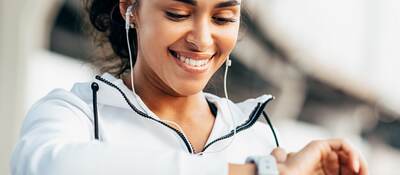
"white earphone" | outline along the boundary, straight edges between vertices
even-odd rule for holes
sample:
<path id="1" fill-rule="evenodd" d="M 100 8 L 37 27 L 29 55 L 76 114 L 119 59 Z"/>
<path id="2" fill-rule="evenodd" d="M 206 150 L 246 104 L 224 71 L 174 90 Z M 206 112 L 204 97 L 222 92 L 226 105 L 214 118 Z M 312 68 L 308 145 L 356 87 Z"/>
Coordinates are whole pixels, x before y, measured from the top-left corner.
<path id="1" fill-rule="evenodd" d="M 125 22 L 126 20 L 125 25 L 125 29 L 129 30 L 129 28 L 134 28 L 134 25 L 130 23 L 131 17 L 133 16 L 132 11 L 133 7 L 131 4 L 127 9 L 126 13 L 125 14 L 125 20 L 126 18 Z"/>

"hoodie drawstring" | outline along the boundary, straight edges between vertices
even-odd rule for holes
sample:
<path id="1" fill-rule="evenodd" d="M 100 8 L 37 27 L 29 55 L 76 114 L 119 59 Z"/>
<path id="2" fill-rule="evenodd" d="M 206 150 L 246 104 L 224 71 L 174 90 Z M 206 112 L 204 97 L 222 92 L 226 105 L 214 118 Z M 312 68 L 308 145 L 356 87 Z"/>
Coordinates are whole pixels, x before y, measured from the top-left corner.
<path id="1" fill-rule="evenodd" d="M 99 135 L 98 122 L 98 118 L 97 101 L 97 92 L 99 89 L 99 85 L 95 82 L 94 81 L 91 85 L 91 87 L 93 95 L 93 104 L 94 120 L 94 136 L 96 140 L 99 140 Z"/>
<path id="2" fill-rule="evenodd" d="M 280 145 L 277 138 L 275 131 L 269 118 L 267 113 L 264 111 L 263 112 L 264 117 L 268 124 L 273 134 L 275 140 L 276 146 L 277 147 L 281 146 Z"/>

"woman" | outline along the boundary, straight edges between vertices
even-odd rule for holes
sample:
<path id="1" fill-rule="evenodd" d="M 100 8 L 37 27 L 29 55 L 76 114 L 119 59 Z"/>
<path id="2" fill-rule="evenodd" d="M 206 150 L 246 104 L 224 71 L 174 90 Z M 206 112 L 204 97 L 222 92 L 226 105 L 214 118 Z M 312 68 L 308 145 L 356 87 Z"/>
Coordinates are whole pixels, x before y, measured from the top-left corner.
<path id="1" fill-rule="evenodd" d="M 273 136 L 266 134 L 266 126 L 256 121 L 272 97 L 267 95 L 235 104 L 225 98 L 221 98 L 202 91 L 211 77 L 225 62 L 229 65 L 229 55 L 237 42 L 241 9 L 240 0 L 138 0 L 134 1 L 124 0 L 93 0 L 88 2 L 90 18 L 95 28 L 106 36 L 117 58 L 105 61 L 98 61 L 108 73 L 96 77 L 92 82 L 75 84 L 71 91 L 57 89 L 51 92 L 32 107 L 23 124 L 21 137 L 15 149 L 11 162 L 13 175 L 80 174 L 231 174 L 294 174 L 298 175 L 315 174 L 367 174 L 366 164 L 348 144 L 341 140 L 313 141 L 299 152 L 287 154 L 280 148 L 274 149 Z"/>

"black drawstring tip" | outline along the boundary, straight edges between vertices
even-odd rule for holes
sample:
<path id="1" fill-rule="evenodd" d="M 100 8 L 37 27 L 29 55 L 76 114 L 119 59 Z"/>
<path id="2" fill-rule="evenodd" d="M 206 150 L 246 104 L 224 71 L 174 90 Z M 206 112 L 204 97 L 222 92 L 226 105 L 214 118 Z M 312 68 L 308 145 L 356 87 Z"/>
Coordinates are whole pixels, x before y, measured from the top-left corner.
<path id="1" fill-rule="evenodd" d="M 97 92 L 99 89 L 99 85 L 95 82 L 94 81 L 91 85 L 91 88 L 92 90 Z"/>

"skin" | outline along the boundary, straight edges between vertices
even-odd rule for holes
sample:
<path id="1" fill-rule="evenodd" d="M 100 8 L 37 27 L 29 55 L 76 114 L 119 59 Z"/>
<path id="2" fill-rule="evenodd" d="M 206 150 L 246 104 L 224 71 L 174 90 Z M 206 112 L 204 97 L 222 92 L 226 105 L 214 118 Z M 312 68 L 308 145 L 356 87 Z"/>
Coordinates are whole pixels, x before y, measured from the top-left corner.
<path id="1" fill-rule="evenodd" d="M 274 156 L 277 161 L 278 168 L 280 175 L 339 175 L 337 174 L 346 175 L 368 175 L 368 169 L 365 161 L 346 141 L 339 139 L 331 139 L 329 140 L 320 140 L 311 142 L 298 152 L 287 154 L 283 149 L 279 148 L 274 149 L 271 154 Z M 257 174 L 255 165 L 247 164 L 243 165 L 231 164 L 229 165 L 230 171 L 229 175 L 253 175 Z"/>
<path id="2" fill-rule="evenodd" d="M 215 118 L 211 112 L 202 91 L 213 74 L 219 69 L 233 49 L 236 43 L 239 29 L 240 10 L 240 6 L 236 5 L 223 8 L 215 8 L 215 5 L 224 1 L 223 0 L 213 1 L 199 1 L 195 6 L 185 3 L 179 2 L 172 0 L 147 0 L 141 1 L 135 12 L 131 22 L 135 23 L 138 37 L 138 54 L 136 63 L 134 69 L 134 84 L 136 92 L 150 109 L 162 119 L 172 121 L 178 124 L 184 131 L 196 150 L 202 150 L 212 129 Z M 211 57 L 208 69 L 202 73 L 190 73 L 181 68 L 170 54 L 168 49 L 183 53 L 190 54 L 194 57 Z M 125 14 L 127 7 L 126 1 L 121 1 L 121 14 Z M 189 15 L 188 17 L 178 18 L 171 17 L 168 13 L 184 15 Z M 214 19 L 222 18 L 236 21 L 234 22 L 227 22 Z M 130 79 L 128 75 L 125 79 L 126 84 L 130 84 Z"/>
<path id="3" fill-rule="evenodd" d="M 312 141 L 301 150 L 299 152 L 286 154 L 286 152 L 280 148 L 275 148 L 271 154 L 276 158 L 281 174 L 300 175 L 312 174 L 325 175 L 352 175 L 357 174 L 364 175 L 368 174 L 367 164 L 357 151 L 349 144 L 345 141 L 341 139 L 332 139 L 328 140 L 320 140 Z"/>
<path id="4" fill-rule="evenodd" d="M 198 0 L 196 6 L 172 0 L 142 0 L 136 8 L 130 22 L 135 23 L 138 39 L 138 54 L 134 70 L 134 84 L 136 92 L 147 106 L 158 116 L 162 119 L 172 121 L 178 124 L 184 131 L 193 145 L 195 150 L 202 150 L 210 134 L 215 119 L 210 110 L 202 91 L 212 76 L 223 64 L 236 45 L 238 35 L 240 19 L 240 4 L 217 9 L 216 5 L 228 0 Z M 350 174 L 367 174 L 366 164 L 356 151 L 343 140 L 325 140 L 312 142 L 298 152 L 287 154 L 281 149 L 276 149 L 271 153 L 277 160 L 280 173 L 293 175 L 324 174 L 328 175 L 341 173 L 345 175 Z M 180 66 L 170 53 L 169 49 L 184 54 L 188 54 L 193 57 L 211 58 L 207 69 L 200 73 L 189 72 Z M 256 175 L 256 168 L 254 164 L 229 164 L 229 174 Z M 124 18 L 127 7 L 133 3 L 126 0 L 120 0 L 120 13 Z M 131 79 L 129 75 L 122 77 L 125 84 L 130 88 Z M 178 17 L 170 13 L 184 16 Z M 236 0 L 239 4 L 241 0 Z"/>

